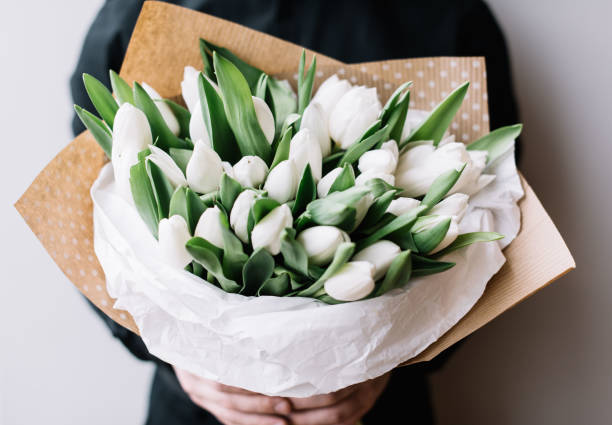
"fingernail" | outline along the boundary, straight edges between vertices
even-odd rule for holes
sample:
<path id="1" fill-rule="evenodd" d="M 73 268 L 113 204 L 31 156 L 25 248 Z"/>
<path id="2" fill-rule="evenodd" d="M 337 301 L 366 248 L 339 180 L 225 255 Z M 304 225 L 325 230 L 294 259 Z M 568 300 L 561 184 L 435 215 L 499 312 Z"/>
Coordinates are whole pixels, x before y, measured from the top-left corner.
<path id="1" fill-rule="evenodd" d="M 286 401 L 279 401 L 275 406 L 275 411 L 278 413 L 282 414 L 286 414 L 290 413 L 291 409 L 290 404 Z M 284 425 L 284 422 L 280 421 L 277 425 Z"/>

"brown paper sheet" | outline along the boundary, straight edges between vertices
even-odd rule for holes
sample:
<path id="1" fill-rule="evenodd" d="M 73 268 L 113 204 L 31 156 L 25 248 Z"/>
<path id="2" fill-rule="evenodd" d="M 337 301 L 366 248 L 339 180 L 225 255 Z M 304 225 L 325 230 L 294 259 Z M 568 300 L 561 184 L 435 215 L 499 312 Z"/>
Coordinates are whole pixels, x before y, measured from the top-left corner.
<path id="1" fill-rule="evenodd" d="M 34 233 L 71 282 L 90 300 L 116 322 L 136 333 L 138 329 L 128 312 L 113 309 L 113 301 L 106 292 L 104 275 L 93 250 L 92 204 L 89 190 L 105 161 L 105 155 L 88 132 L 84 132 L 59 153 L 42 171 L 15 206 Z M 229 48 L 242 59 L 270 74 L 288 79 L 294 86 L 301 47 L 224 20 L 165 3 L 145 2 L 133 34 L 121 72 L 127 81 L 147 81 L 165 97 L 175 98 L 179 95 L 184 65 L 190 65 L 202 69 L 197 42 L 199 37 Z M 561 236 L 528 184 L 522 179 L 526 195 L 519 205 L 522 213 L 522 229 L 515 241 L 504 252 L 508 261 L 502 269 L 489 283 L 483 296 L 469 313 L 441 338 L 409 363 L 428 360 L 575 267 L 574 261 Z M 430 109 L 460 83 L 469 79 L 471 85 L 463 105 L 451 127 L 451 131 L 462 141 L 474 140 L 489 131 L 485 60 L 475 57 L 452 57 L 397 60 L 348 65 L 317 53 L 318 68 L 315 85 L 334 73 L 354 83 L 376 86 L 383 103 L 397 86 L 405 81 L 412 80 L 411 108 Z M 314 52 L 308 51 L 308 62 Z"/>

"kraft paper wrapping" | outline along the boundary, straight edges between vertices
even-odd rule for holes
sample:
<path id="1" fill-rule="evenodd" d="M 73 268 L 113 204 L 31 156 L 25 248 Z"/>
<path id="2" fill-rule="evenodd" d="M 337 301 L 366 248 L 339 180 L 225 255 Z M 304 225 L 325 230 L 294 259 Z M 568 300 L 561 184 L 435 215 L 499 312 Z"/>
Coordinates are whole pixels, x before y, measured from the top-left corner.
<path id="1" fill-rule="evenodd" d="M 88 191 L 107 160 L 89 132 L 84 132 L 75 139 L 47 165 L 17 203 L 16 207 L 26 222 L 67 277 L 84 295 L 116 322 L 136 333 L 138 329 L 128 313 L 113 308 L 114 300 L 107 295 L 104 275 L 93 250 L 92 202 Z M 239 57 L 273 75 L 287 79 L 295 86 L 297 63 L 302 47 L 214 17 L 164 3 L 146 1 L 136 26 L 120 73 L 127 81 L 146 81 L 158 90 L 163 97 L 180 98 L 180 83 L 184 66 L 189 65 L 201 69 L 197 38 L 202 37 L 230 49 Z M 522 179 L 525 195 L 519 204 L 522 216 L 522 228 L 515 240 L 504 251 L 507 261 L 498 274 L 491 279 L 484 294 L 470 312 L 443 336 L 408 363 L 430 360 L 442 351 L 489 322 L 505 311 L 574 268 L 575 263 L 560 234 L 527 182 Z M 397 60 L 348 65 L 317 53 L 318 68 L 315 86 L 335 72 L 352 82 L 376 87 L 383 103 L 397 86 L 408 79 L 414 81 L 411 97 L 411 109 L 431 109 L 455 87 L 466 80 L 472 82 L 465 101 L 450 129 L 461 141 L 472 141 L 489 132 L 485 63 L 482 57 L 452 57 Z M 308 63 L 313 52 L 307 51 Z"/>

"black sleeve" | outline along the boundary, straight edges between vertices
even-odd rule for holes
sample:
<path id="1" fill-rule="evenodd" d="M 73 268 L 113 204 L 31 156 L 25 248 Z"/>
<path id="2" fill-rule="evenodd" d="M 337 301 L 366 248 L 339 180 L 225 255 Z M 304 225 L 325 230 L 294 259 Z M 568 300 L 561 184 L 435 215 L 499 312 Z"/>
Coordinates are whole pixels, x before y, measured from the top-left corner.
<path id="1" fill-rule="evenodd" d="M 70 80 L 70 86 L 73 102 L 95 114 L 94 109 L 83 85 L 82 74 L 87 73 L 92 75 L 110 88 L 109 69 L 119 71 L 134 27 L 144 0 L 107 0 L 97 15 L 86 36 L 78 62 Z M 77 135 L 85 129 L 75 113 L 72 124 L 73 133 Z"/>
<path id="2" fill-rule="evenodd" d="M 481 1 L 469 2 L 459 21 L 457 36 L 457 55 L 462 56 L 484 56 L 486 61 L 488 98 L 490 121 L 491 130 L 504 126 L 519 123 L 518 111 L 514 93 L 510 62 L 504 35 L 495 18 L 486 4 Z M 517 143 L 517 158 L 519 157 L 520 143 Z"/>
<path id="3" fill-rule="evenodd" d="M 70 87 L 74 103 L 79 105 L 90 111 L 94 112 L 93 106 L 88 97 L 82 81 L 82 73 L 89 73 L 110 87 L 108 69 L 119 71 L 135 23 L 143 2 L 139 0 L 107 0 L 95 19 L 87 35 L 75 70 L 70 80 Z M 140 337 L 113 321 L 94 305 L 90 303 L 91 306 L 109 328 L 114 337 L 118 338 L 135 357 L 144 360 L 151 360 L 161 364 L 166 364 L 149 353 L 145 345 Z M 73 122 L 73 131 L 75 135 L 83 131 L 84 127 L 75 115 Z"/>

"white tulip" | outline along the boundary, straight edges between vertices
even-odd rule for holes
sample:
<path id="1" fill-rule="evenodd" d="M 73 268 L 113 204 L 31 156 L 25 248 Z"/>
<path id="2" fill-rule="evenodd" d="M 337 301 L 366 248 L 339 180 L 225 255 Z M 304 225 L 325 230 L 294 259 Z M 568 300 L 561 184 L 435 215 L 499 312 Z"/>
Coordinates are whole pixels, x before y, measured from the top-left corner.
<path id="1" fill-rule="evenodd" d="M 375 284 L 373 277 L 374 273 L 374 267 L 371 263 L 363 261 L 352 261 L 345 264 L 325 282 L 324 287 L 328 295 L 333 298 L 340 301 L 357 301 L 367 296 L 374 290 Z"/>
<path id="2" fill-rule="evenodd" d="M 387 272 L 392 262 L 401 251 L 400 247 L 396 244 L 387 240 L 380 240 L 363 249 L 353 256 L 352 261 L 365 261 L 370 263 L 375 267 L 374 280 L 376 281 L 382 278 Z"/>
<path id="3" fill-rule="evenodd" d="M 268 167 L 264 161 L 257 156 L 244 156 L 233 167 L 233 178 L 237 181 L 244 187 L 257 188 L 261 186 L 264 182 L 268 173 Z"/>
<path id="4" fill-rule="evenodd" d="M 300 127 L 300 129 L 309 129 L 319 143 L 321 149 L 322 157 L 325 157 L 329 155 L 331 151 L 331 142 L 329 132 L 327 116 L 325 115 L 322 105 L 313 100 L 309 104 L 305 109 L 302 116 Z"/>
<path id="5" fill-rule="evenodd" d="M 252 98 L 258 122 L 269 144 L 273 143 L 275 132 L 275 126 L 274 117 L 269 107 L 264 100 L 254 96 Z"/>
<path id="6" fill-rule="evenodd" d="M 200 217 L 195 230 L 194 235 L 202 238 L 221 249 L 224 247 L 221 219 L 221 212 L 217 206 L 211 208 L 207 208 Z"/>
<path id="7" fill-rule="evenodd" d="M 374 171 L 387 174 L 394 174 L 397 164 L 397 160 L 391 151 L 386 149 L 376 149 L 365 152 L 359 159 L 358 168 L 362 173 L 369 171 Z"/>
<path id="8" fill-rule="evenodd" d="M 207 146 L 212 147 L 209 135 L 204 119 L 200 101 L 199 99 L 195 102 L 191 116 L 189 126 L 189 132 L 191 140 L 200 140 L 204 142 Z"/>
<path id="9" fill-rule="evenodd" d="M 161 149 L 153 145 L 149 145 L 149 147 L 151 154 L 147 156 L 147 159 L 156 164 L 162 171 L 165 176 L 175 188 L 182 186 L 187 186 L 187 182 L 184 174 L 182 171 L 174 161 L 171 156 Z"/>
<path id="10" fill-rule="evenodd" d="M 352 85 L 346 80 L 340 80 L 336 74 L 334 74 L 323 82 L 320 86 L 312 100 L 320 104 L 326 117 L 328 120 L 334 108 L 343 95 L 351 89 Z"/>
<path id="11" fill-rule="evenodd" d="M 314 226 L 303 231 L 298 235 L 296 239 L 304 248 L 308 256 L 309 263 L 318 266 L 325 266 L 331 262 L 337 249 L 341 243 L 351 241 L 347 233 L 333 226 Z"/>
<path id="12" fill-rule="evenodd" d="M 196 103 L 200 100 L 199 95 L 199 81 L 198 81 L 200 72 L 191 66 L 186 66 L 184 69 L 183 81 L 181 83 L 182 97 L 190 112 L 193 114 L 196 109 Z"/>
<path id="13" fill-rule="evenodd" d="M 467 210 L 469 197 L 468 195 L 461 193 L 455 193 L 442 200 L 432 208 L 429 214 L 434 215 L 439 215 L 450 216 L 460 222 Z"/>
<path id="14" fill-rule="evenodd" d="M 162 260 L 173 267 L 182 269 L 192 262 L 192 257 L 185 247 L 186 244 L 191 238 L 187 223 L 183 217 L 179 215 L 175 215 L 171 217 L 162 219 L 159 223 L 158 238 L 158 244 Z"/>
<path id="15" fill-rule="evenodd" d="M 387 209 L 386 212 L 390 213 L 396 216 L 400 216 L 412 210 L 420 205 L 420 201 L 412 198 L 403 197 L 399 197 L 399 198 L 392 200 Z"/>
<path id="16" fill-rule="evenodd" d="M 426 254 L 435 254 L 448 246 L 459 236 L 459 230 L 458 221 L 455 216 L 438 215 L 437 216 L 427 217 L 427 220 L 420 224 L 418 220 L 413 230 L 416 234 L 430 229 L 437 225 L 441 222 L 450 218 L 451 220 L 449 228 L 445 236 L 442 240 L 436 247 Z"/>
<path id="17" fill-rule="evenodd" d="M 396 184 L 404 190 L 403 195 L 411 197 L 416 197 L 426 194 L 434 180 L 442 174 L 453 169 L 460 170 L 465 164 L 465 168 L 458 181 L 449 193 L 451 194 L 460 191 L 469 195 L 479 190 L 491 181 L 490 177 L 480 176 L 485 166 L 486 154 L 478 151 L 467 151 L 465 146 L 461 143 L 448 143 L 435 149 L 432 144 L 420 144 L 407 150 L 400 158 L 396 175 Z"/>
<path id="18" fill-rule="evenodd" d="M 234 178 L 233 168 L 230 162 L 226 161 L 222 161 L 222 166 L 224 171 L 229 177 Z"/>
<path id="19" fill-rule="evenodd" d="M 138 163 L 138 153 L 148 147 L 152 142 L 152 136 L 150 127 L 147 119 L 144 113 L 129 103 L 123 103 L 116 114 L 114 122 L 112 140 L 112 153 L 111 157 L 116 187 L 121 196 L 128 200 L 132 201 L 132 197 L 130 183 L 130 168 L 134 165 Z"/>
<path id="20" fill-rule="evenodd" d="M 292 226 L 293 222 L 291 211 L 287 205 L 283 204 L 275 208 L 256 224 L 253 229 L 251 234 L 251 238 L 253 249 L 265 248 L 270 254 L 275 255 L 279 254 L 281 241 L 280 240 L 281 234 L 284 229 Z"/>
<path id="21" fill-rule="evenodd" d="M 291 140 L 290 145 L 289 159 L 293 159 L 295 162 L 299 178 L 301 179 L 304 170 L 307 164 L 310 164 L 312 174 L 316 183 L 321 179 L 322 173 L 322 156 L 320 146 L 318 142 L 314 137 L 310 130 L 306 129 L 302 129 L 296 133 Z"/>
<path id="22" fill-rule="evenodd" d="M 397 168 L 397 164 L 399 161 L 399 149 L 398 145 L 396 141 L 391 139 L 381 145 L 381 149 L 387 151 L 391 153 L 395 161 L 396 166 Z"/>
<path id="23" fill-rule="evenodd" d="M 323 198 L 328 194 L 331 187 L 338 176 L 339 176 L 343 169 L 341 166 L 330 171 L 324 176 L 320 180 L 317 185 L 317 194 L 319 198 Z"/>
<path id="24" fill-rule="evenodd" d="M 222 175 L 224 171 L 221 159 L 218 154 L 201 140 L 196 140 L 193 153 L 186 167 L 186 179 L 189 186 L 196 192 L 204 194 L 211 192 L 218 189 Z"/>
<path id="25" fill-rule="evenodd" d="M 376 178 L 380 179 L 393 186 L 395 185 L 395 175 L 371 169 L 364 172 L 358 176 L 355 180 L 355 185 L 360 186 L 364 185 L 369 181 Z"/>
<path id="26" fill-rule="evenodd" d="M 240 193 L 234 202 L 230 214 L 230 225 L 237 237 L 245 243 L 248 243 L 248 236 L 247 223 L 250 210 L 255 201 L 257 194 L 255 191 L 247 189 Z"/>
<path id="27" fill-rule="evenodd" d="M 297 169 L 293 160 L 289 159 L 278 163 L 269 173 L 263 188 L 267 191 L 270 198 L 274 199 L 280 203 L 284 203 L 295 198 L 297 189 L 299 182 L 299 177 L 297 174 Z"/>
<path id="28" fill-rule="evenodd" d="M 355 143 L 363 134 L 377 119 L 382 109 L 380 102 L 377 95 L 376 88 L 367 88 L 363 86 L 352 87 L 348 92 L 343 95 L 334 108 L 329 119 L 329 131 L 332 138 L 342 149 L 346 149 Z"/>
<path id="29" fill-rule="evenodd" d="M 429 116 L 430 112 L 422 110 L 417 110 L 409 107 L 406 117 L 400 141 L 404 141 L 409 137 L 413 130 L 419 127 L 420 124 Z"/>
<path id="30" fill-rule="evenodd" d="M 142 85 L 143 88 L 155 103 L 157 108 L 165 122 L 168 127 L 173 134 L 178 136 L 180 132 L 180 126 L 178 121 L 174 114 L 168 105 L 164 102 L 162 98 L 154 88 L 147 84 L 148 83 L 143 82 Z"/>

